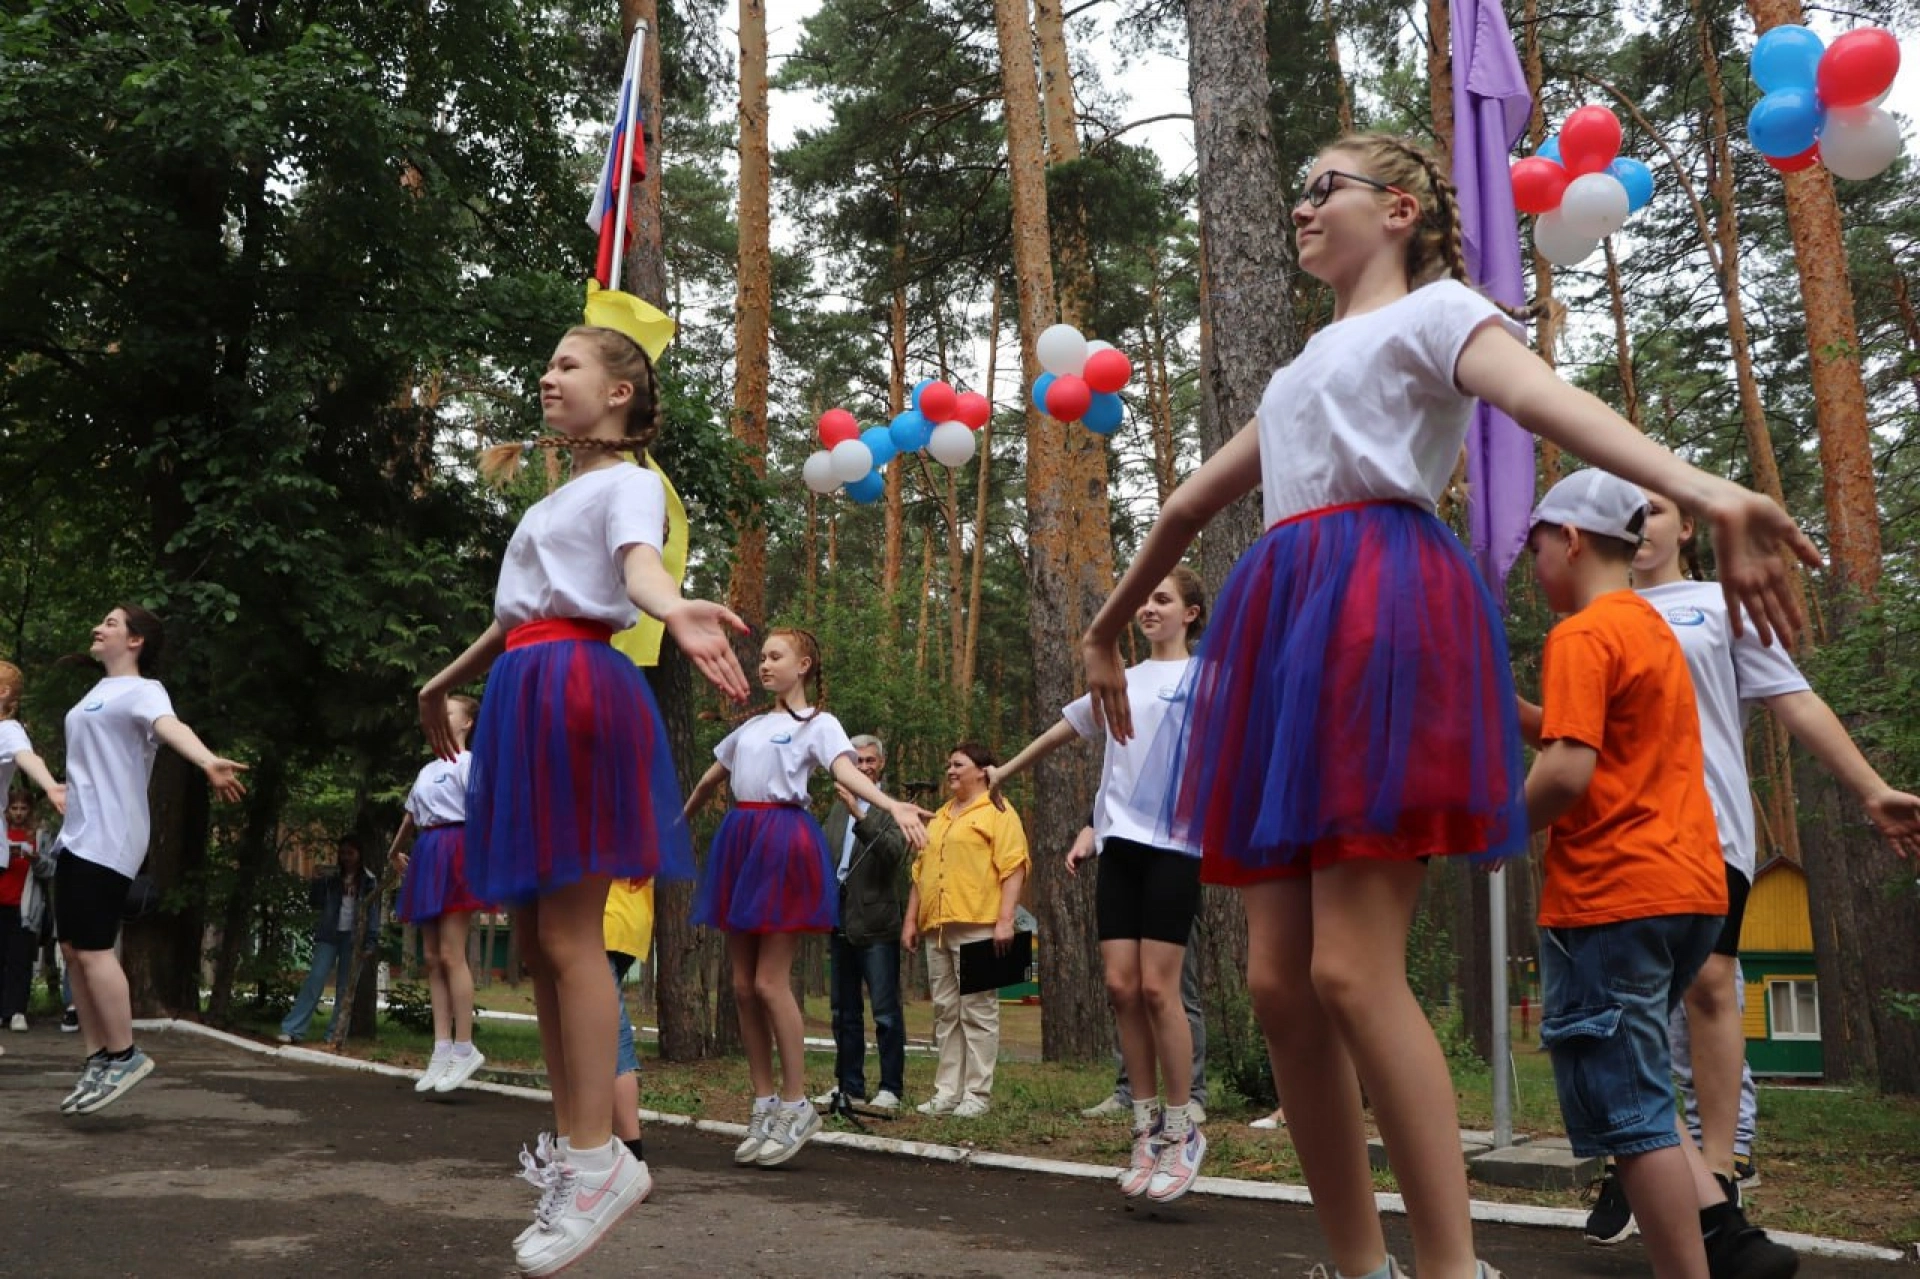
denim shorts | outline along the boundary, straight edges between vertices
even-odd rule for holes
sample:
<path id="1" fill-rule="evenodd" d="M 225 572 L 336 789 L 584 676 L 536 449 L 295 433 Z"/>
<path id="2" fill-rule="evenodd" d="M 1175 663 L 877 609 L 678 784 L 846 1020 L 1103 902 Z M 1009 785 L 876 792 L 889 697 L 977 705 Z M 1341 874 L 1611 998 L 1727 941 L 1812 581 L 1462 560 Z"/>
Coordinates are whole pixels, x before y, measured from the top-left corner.
<path id="1" fill-rule="evenodd" d="M 619 1011 L 617 1056 L 615 1078 L 639 1071 L 639 1064 L 635 1043 L 635 1031 L 626 1009 L 622 984 L 632 961 L 631 957 L 609 953 L 607 958 L 615 980 L 616 1003 Z M 626 965 L 619 962 L 623 958 L 627 960 Z"/>
<path id="2" fill-rule="evenodd" d="M 1636 1155 L 1678 1144 L 1667 1025 L 1669 1016 L 1711 952 L 1723 926 L 1721 916 L 1672 914 L 1579 928 L 1541 929 L 1541 968 L 1543 987 L 1542 1043 L 1550 1050 L 1560 1107 L 1574 1153 L 1580 1157 Z"/>

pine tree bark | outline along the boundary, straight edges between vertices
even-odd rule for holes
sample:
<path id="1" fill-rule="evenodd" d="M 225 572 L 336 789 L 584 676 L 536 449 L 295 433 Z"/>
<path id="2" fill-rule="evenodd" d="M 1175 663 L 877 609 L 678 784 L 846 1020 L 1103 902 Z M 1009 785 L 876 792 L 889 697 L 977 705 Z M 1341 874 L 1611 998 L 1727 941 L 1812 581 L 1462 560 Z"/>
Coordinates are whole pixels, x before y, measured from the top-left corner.
<path id="1" fill-rule="evenodd" d="M 976 670 L 982 599 L 982 586 L 990 495 L 993 420 L 991 415 L 978 432 L 974 529 L 968 581 L 966 631 L 960 685 L 963 693 L 973 688 Z M 997 273 L 992 288 L 988 332 L 988 346 L 984 393 L 991 399 L 996 378 L 1002 315 L 1002 288 Z M 968 724 L 970 697 L 961 699 L 962 725 Z"/>
<path id="2" fill-rule="evenodd" d="M 1074 429 L 1044 419 L 1029 406 L 1027 417 L 1027 471 L 1029 618 L 1035 700 L 1050 720 L 1078 691 L 1078 637 L 1111 586 L 1111 552 L 1103 453 L 1091 460 L 1068 433 Z M 1068 888 L 1061 858 L 1091 807 L 1098 771 L 1078 752 L 1062 752 L 1040 763 L 1034 789 L 1049 800 L 1023 815 L 1034 856 L 1031 897 L 1045 942 L 1040 951 L 1040 981 L 1044 991 L 1042 1049 L 1047 1060 L 1092 1060 L 1106 1056 L 1112 1041 L 1090 898 Z M 1034 36 L 1025 0 L 996 0 L 1014 223 L 1014 250 L 1024 387 L 1039 374 L 1037 336 L 1056 318 L 1039 90 L 1035 72 Z M 1067 144 L 1056 126 L 1056 145 Z"/>
<path id="3" fill-rule="evenodd" d="M 739 7 L 740 78 L 739 139 L 738 270 L 735 310 L 735 387 L 732 429 L 756 475 L 766 474 L 768 384 L 770 372 L 770 161 L 765 0 L 741 0 Z M 757 624 L 765 618 L 767 533 L 760 511 L 750 508 L 742 517 L 730 575 L 729 603 L 735 612 Z"/>

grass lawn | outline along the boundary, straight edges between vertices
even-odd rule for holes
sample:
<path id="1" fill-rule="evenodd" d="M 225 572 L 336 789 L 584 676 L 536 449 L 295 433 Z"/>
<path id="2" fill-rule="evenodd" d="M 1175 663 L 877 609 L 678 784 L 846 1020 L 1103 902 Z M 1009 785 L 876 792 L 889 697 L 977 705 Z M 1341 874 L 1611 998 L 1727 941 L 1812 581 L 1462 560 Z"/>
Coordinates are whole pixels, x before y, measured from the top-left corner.
<path id="1" fill-rule="evenodd" d="M 1763 1185 L 1749 1196 L 1749 1213 L 1759 1225 L 1900 1247 L 1920 1239 L 1920 1099 L 1887 1097 L 1857 1089 L 1762 1085 L 1759 1164 Z M 929 1118 L 904 1110 L 897 1119 L 870 1121 L 869 1130 L 882 1135 L 1120 1166 L 1129 1152 L 1125 1122 L 1082 1120 L 1077 1111 L 1107 1095 L 1112 1085 L 1111 1065 L 1050 1063 L 1039 1060 L 1039 1007 L 1008 1005 L 1002 1008 L 1003 1051 L 989 1115 L 972 1121 Z M 744 1059 L 665 1064 L 643 1053 L 642 1106 L 666 1112 L 744 1123 L 751 1103 Z M 1301 1183 L 1299 1163 L 1285 1131 L 1261 1132 L 1245 1126 L 1259 1112 L 1244 1100 L 1216 1089 L 1209 1106 L 1209 1174 Z M 1542 1137 L 1562 1134 L 1548 1058 L 1532 1042 L 1515 1041 L 1516 1130 Z M 532 1023 L 485 1019 L 475 1033 L 492 1071 L 538 1073 L 538 1036 Z M 430 1036 L 383 1020 L 377 1039 L 351 1045 L 354 1056 L 418 1068 L 431 1050 Z M 1490 1073 L 1478 1065 L 1456 1068 L 1455 1082 L 1462 1128 L 1487 1130 L 1492 1125 Z M 1528 1192 L 1475 1183 L 1476 1198 L 1559 1207 L 1580 1207 L 1579 1192 Z M 930 1094 L 934 1063 L 927 1054 L 908 1052 L 907 1099 L 915 1103 Z M 479 993 L 481 1007 L 497 1011 L 527 1011 L 528 993 L 495 986 Z M 809 1091 L 824 1091 L 832 1083 L 832 1053 L 813 1050 L 806 1061 Z M 905 1007 L 910 1044 L 931 1037 L 931 1004 L 920 1000 Z M 825 999 L 809 999 L 805 1009 L 808 1036 L 830 1036 Z M 261 1017 L 233 1028 L 271 1040 L 278 1024 Z M 1390 1172 L 1375 1177 L 1382 1190 L 1395 1189 Z"/>

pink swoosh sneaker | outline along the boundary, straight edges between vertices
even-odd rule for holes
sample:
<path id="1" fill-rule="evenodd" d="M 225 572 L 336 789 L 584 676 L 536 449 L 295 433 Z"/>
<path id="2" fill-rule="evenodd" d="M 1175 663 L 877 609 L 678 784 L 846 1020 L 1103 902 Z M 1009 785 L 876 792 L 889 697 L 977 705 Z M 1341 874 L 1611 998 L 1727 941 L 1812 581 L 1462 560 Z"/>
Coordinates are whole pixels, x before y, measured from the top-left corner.
<path id="1" fill-rule="evenodd" d="M 522 1276 L 541 1277 L 557 1274 L 592 1250 L 612 1226 L 649 1196 L 653 1182 L 645 1161 L 636 1160 L 622 1142 L 612 1141 L 611 1151 L 569 1152 L 568 1160 L 550 1165 L 548 1175 L 556 1180 L 556 1194 L 544 1195 L 533 1226 L 516 1244 L 516 1260 Z M 611 1157 L 611 1168 L 583 1170 L 579 1165 L 584 1154 L 586 1162 L 597 1162 L 594 1157 Z"/>

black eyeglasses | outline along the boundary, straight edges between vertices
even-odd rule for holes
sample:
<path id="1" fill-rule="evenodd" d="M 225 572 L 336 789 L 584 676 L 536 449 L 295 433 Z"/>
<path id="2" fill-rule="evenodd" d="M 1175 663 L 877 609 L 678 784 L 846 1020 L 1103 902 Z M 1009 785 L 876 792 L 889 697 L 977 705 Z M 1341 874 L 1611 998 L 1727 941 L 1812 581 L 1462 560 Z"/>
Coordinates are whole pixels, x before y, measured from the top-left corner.
<path id="1" fill-rule="evenodd" d="M 1343 178 L 1388 193 L 1408 197 L 1410 193 L 1403 189 L 1367 176 L 1338 170 L 1325 170 L 1306 187 L 1301 197 L 1312 207 L 1317 208 L 1324 206 L 1336 188 L 1332 179 Z"/>

